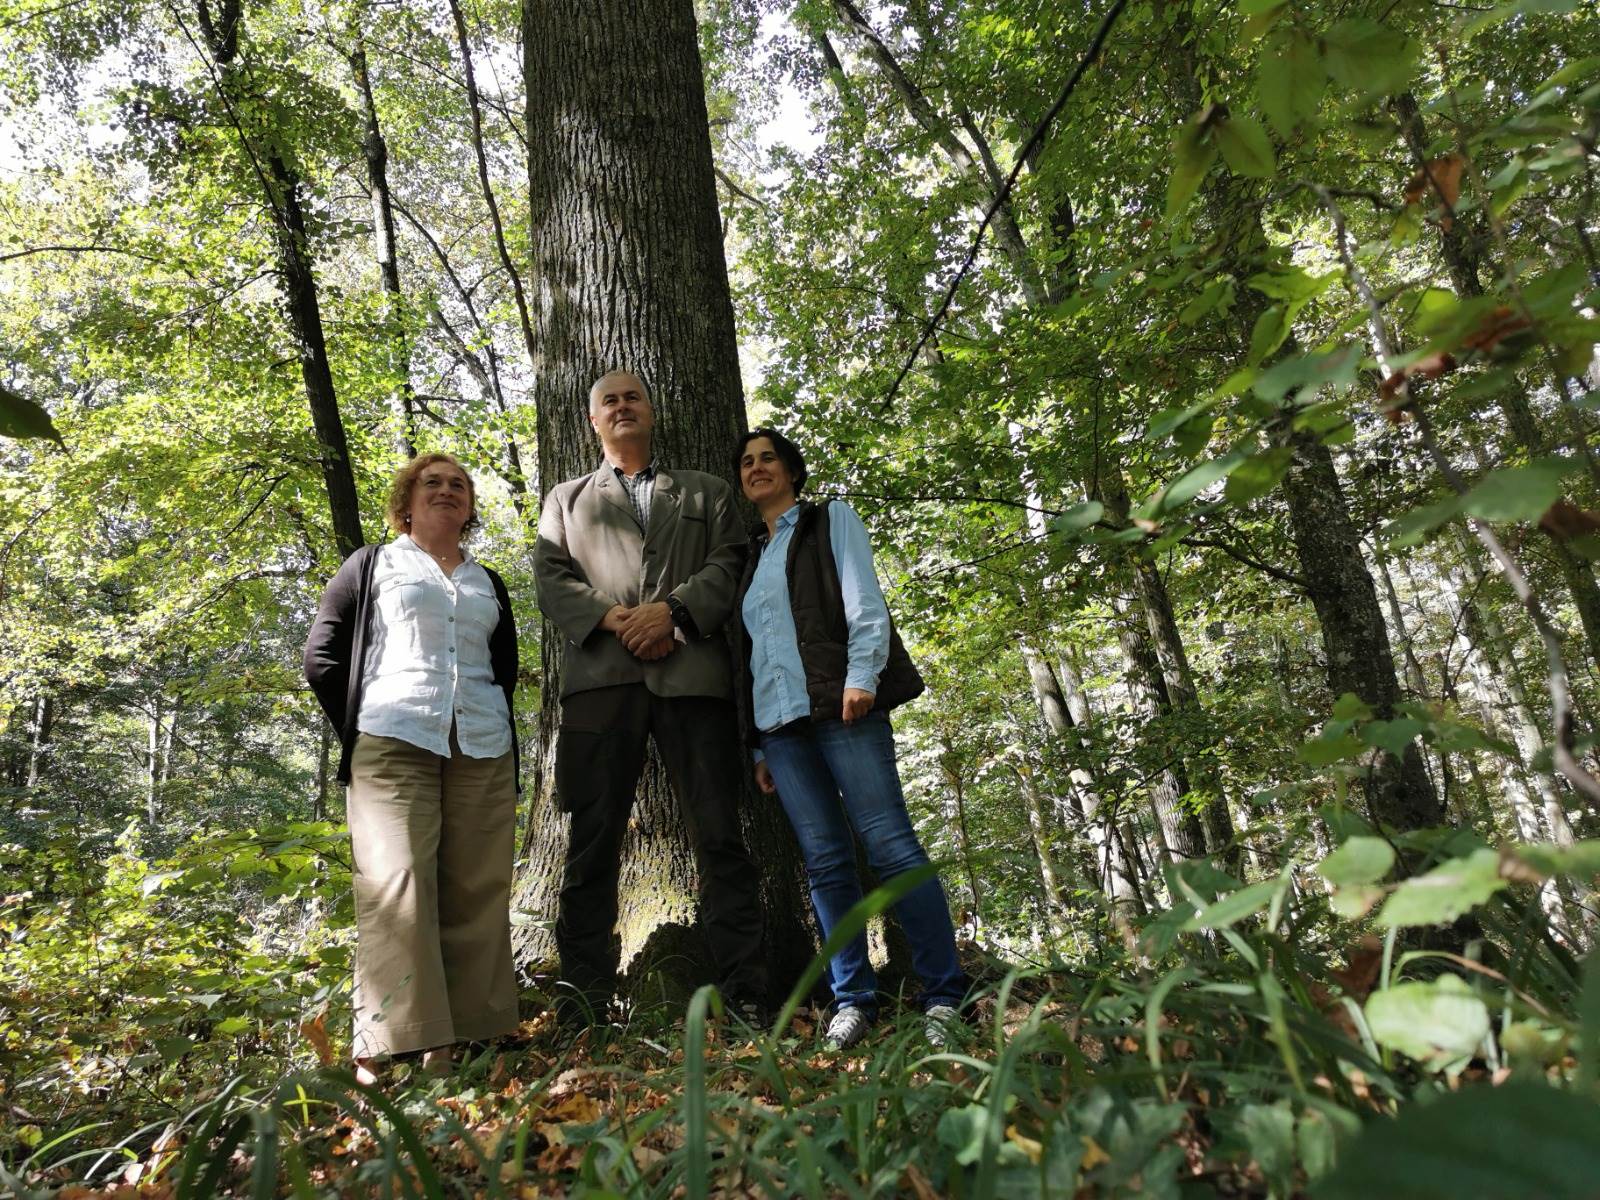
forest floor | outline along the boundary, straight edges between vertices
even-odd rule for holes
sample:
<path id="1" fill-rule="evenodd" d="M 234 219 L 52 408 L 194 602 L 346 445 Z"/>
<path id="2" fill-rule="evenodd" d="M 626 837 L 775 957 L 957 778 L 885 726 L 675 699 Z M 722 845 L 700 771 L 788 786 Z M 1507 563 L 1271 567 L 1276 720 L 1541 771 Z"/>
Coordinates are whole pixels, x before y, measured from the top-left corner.
<path id="1" fill-rule="evenodd" d="M 1120 1036 L 1084 1029 L 1079 1008 L 1060 994 L 1064 980 L 1038 976 L 992 989 L 949 1048 L 930 1047 L 917 1011 L 888 1010 L 863 1043 L 839 1054 L 821 1048 L 822 1011 L 800 1007 L 779 1036 L 707 1012 L 705 996 L 685 1010 L 636 1013 L 627 1024 L 569 1037 L 545 1009 L 506 1040 L 465 1057 L 450 1076 L 430 1078 L 417 1063 L 394 1063 L 379 1089 L 363 1090 L 336 1064 L 329 1037 L 319 1023 L 301 1031 L 325 1066 L 265 1086 L 215 1085 L 195 1095 L 195 1112 L 99 1161 L 80 1161 L 44 1180 L 60 1200 L 211 1195 L 556 1197 L 570 1195 L 684 1196 L 1124 1196 L 1265 1194 L 1260 1170 L 1233 1154 L 1219 1158 L 1204 1113 L 1213 1096 L 1196 1080 L 1152 1089 L 1145 1045 L 1134 1027 Z M 1116 1099 L 1097 1080 L 1119 1089 L 1138 1079 L 1144 1084 Z M 1174 1054 L 1193 1054 L 1179 1037 Z"/>

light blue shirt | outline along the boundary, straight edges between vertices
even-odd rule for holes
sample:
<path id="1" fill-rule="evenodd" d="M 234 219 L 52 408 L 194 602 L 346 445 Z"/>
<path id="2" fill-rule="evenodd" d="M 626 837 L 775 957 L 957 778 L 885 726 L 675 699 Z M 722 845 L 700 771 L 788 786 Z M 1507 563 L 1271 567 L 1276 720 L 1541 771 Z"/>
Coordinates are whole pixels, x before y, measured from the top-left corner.
<path id="1" fill-rule="evenodd" d="M 800 511 L 798 504 L 779 517 L 773 533 L 761 554 L 742 607 L 743 622 L 752 644 L 750 665 L 753 682 L 754 720 L 759 730 L 769 731 L 810 715 L 811 708 L 790 600 L 787 575 L 788 552 Z M 890 644 L 890 616 L 875 573 L 868 533 L 860 519 L 846 504 L 834 500 L 828 507 L 831 547 L 839 578 L 848 631 L 846 686 L 876 694 L 879 677 L 887 662 Z"/>

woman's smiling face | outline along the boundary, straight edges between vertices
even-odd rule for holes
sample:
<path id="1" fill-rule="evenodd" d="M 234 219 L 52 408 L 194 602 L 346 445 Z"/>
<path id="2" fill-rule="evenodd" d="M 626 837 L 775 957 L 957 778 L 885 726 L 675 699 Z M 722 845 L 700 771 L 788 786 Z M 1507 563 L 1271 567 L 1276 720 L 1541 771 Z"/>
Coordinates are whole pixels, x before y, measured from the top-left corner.
<path id="1" fill-rule="evenodd" d="M 794 496 L 793 478 L 788 468 L 779 455 L 770 438 L 758 436 L 747 443 L 740 460 L 740 480 L 745 497 L 758 507 L 785 497 L 792 500 Z"/>

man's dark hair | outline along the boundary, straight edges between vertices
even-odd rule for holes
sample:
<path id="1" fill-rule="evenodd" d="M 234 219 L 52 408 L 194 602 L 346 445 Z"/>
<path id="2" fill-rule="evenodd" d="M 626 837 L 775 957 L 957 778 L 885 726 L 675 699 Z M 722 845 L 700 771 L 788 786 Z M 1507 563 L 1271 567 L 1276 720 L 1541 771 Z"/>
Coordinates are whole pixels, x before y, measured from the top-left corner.
<path id="1" fill-rule="evenodd" d="M 796 445 L 778 430 L 767 427 L 760 427 L 743 434 L 733 453 L 732 462 L 735 478 L 741 478 L 741 462 L 749 442 L 759 438 L 766 438 L 770 440 L 778 457 L 791 475 L 796 498 L 800 495 L 808 476 L 807 470 L 802 453 Z"/>

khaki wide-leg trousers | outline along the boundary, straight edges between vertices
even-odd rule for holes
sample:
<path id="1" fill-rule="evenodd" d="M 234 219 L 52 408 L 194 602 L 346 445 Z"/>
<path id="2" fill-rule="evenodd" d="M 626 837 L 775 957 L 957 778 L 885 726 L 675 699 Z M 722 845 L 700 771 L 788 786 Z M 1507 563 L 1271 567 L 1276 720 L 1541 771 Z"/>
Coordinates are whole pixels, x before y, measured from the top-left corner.
<path id="1" fill-rule="evenodd" d="M 510 1033 L 519 1024 L 509 920 L 515 813 L 515 780 L 512 754 L 481 760 L 461 754 L 452 735 L 452 757 L 444 758 L 398 739 L 361 734 L 354 749 L 347 797 L 358 935 L 353 1000 L 355 1058 L 377 1057 Z"/>

